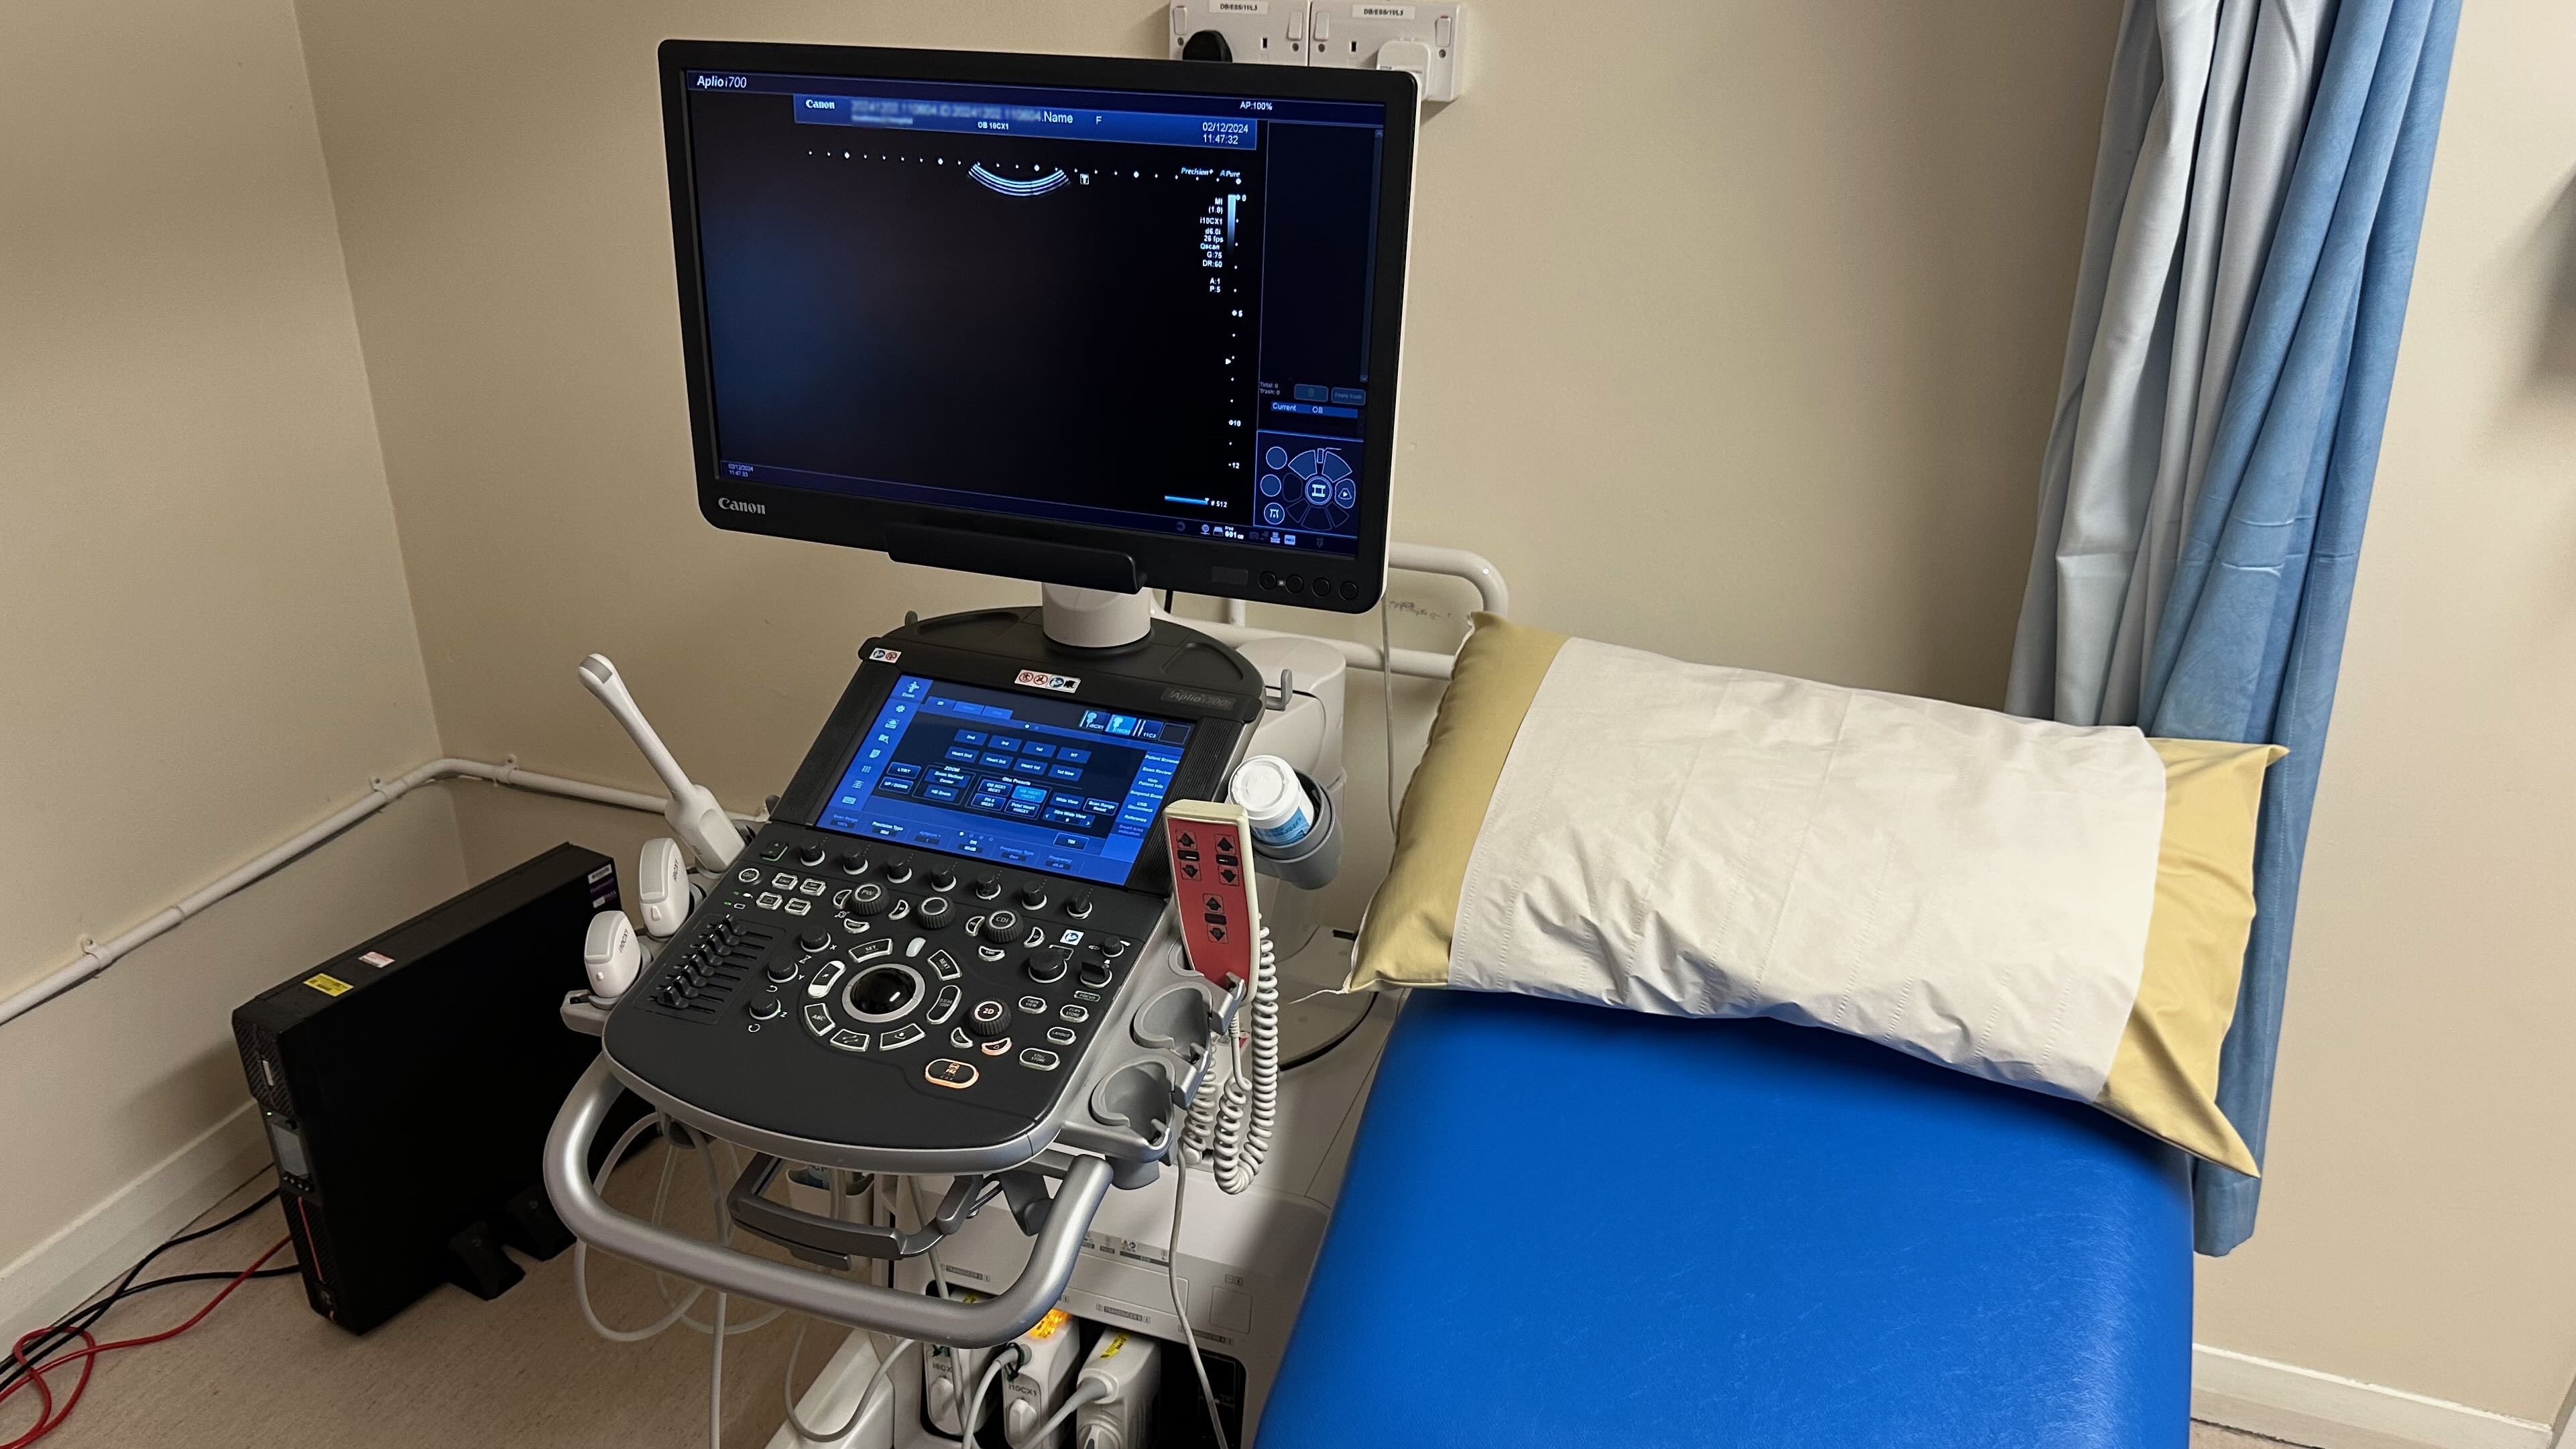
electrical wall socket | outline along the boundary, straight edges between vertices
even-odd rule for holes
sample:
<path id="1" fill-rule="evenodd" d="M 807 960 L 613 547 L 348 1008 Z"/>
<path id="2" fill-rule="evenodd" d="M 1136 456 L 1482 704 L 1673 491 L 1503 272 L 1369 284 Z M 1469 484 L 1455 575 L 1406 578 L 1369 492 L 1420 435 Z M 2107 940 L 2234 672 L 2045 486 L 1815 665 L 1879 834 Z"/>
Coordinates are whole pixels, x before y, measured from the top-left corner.
<path id="1" fill-rule="evenodd" d="M 1211 31 L 1224 37 L 1233 61 L 1369 69 L 1402 69 L 1413 73 L 1424 102 L 1455 100 L 1465 87 L 1466 4 L 1383 3 L 1379 0 L 1184 0 L 1171 6 L 1170 57 L 1180 59 L 1193 35 Z"/>
<path id="2" fill-rule="evenodd" d="M 1305 66 L 1309 60 L 1305 36 L 1309 0 L 1197 0 L 1193 3 L 1172 3 L 1170 57 L 1184 59 L 1184 49 L 1192 36 L 1210 30 L 1224 37 L 1234 62 Z"/>
<path id="3" fill-rule="evenodd" d="M 1414 73 L 1423 102 L 1446 102 L 1464 91 L 1465 4 L 1401 4 L 1367 0 L 1312 0 L 1307 21 L 1310 65 L 1342 68 L 1401 69 Z"/>

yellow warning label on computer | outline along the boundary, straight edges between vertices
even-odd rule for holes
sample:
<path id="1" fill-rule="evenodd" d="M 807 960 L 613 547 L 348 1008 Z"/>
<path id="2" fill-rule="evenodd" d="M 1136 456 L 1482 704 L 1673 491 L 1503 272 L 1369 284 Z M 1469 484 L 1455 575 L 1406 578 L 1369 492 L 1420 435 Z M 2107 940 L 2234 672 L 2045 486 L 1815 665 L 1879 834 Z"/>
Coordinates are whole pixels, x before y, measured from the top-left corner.
<path id="1" fill-rule="evenodd" d="M 320 973 L 306 979 L 303 984 L 326 995 L 335 997 L 352 989 L 351 984 L 325 973 Z"/>
<path id="2" fill-rule="evenodd" d="M 1041 1341 L 1051 1338 L 1072 1320 L 1062 1309 L 1052 1309 L 1027 1333 L 1027 1337 Z"/>
<path id="3" fill-rule="evenodd" d="M 1112 1335 L 1098 1350 L 1097 1357 L 1105 1360 L 1117 1356 L 1128 1343 L 1130 1335 L 1124 1332 L 1119 1332 Z"/>

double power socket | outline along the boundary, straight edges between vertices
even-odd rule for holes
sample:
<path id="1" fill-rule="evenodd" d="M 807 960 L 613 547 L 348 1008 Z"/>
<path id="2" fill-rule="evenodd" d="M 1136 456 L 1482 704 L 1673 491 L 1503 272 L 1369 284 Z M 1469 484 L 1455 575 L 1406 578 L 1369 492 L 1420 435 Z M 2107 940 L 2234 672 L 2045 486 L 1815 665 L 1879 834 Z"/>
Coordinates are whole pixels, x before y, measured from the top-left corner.
<path id="1" fill-rule="evenodd" d="M 1171 7 L 1170 57 L 1302 66 L 1406 70 L 1414 75 L 1424 102 L 1452 101 L 1465 89 L 1464 41 L 1467 28 L 1466 4 L 1373 3 L 1369 0 L 1177 0 Z M 1208 37 L 1222 37 L 1222 54 Z"/>

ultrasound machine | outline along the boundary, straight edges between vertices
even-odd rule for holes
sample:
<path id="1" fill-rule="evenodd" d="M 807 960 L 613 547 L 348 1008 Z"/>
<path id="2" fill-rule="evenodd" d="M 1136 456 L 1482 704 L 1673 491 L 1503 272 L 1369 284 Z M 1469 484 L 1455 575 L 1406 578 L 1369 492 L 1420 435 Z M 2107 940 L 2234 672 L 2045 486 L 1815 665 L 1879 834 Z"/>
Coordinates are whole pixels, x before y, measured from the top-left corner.
<path id="1" fill-rule="evenodd" d="M 593 924 L 589 990 L 563 1010 L 603 1051 L 560 1114 L 546 1152 L 547 1191 L 580 1241 L 699 1285 L 905 1340 L 892 1352 L 855 1333 L 780 1443 L 998 1442 L 1136 1446 L 1160 1423 L 1167 1442 L 1242 1442 L 1293 1314 L 1367 1062 L 1300 1082 L 1328 1099 L 1293 1123 L 1281 1111 L 1279 965 L 1282 931 L 1332 872 L 1345 650 L 1156 610 L 1152 590 L 1362 613 L 1383 591 L 1416 99 L 1404 73 L 676 41 L 659 58 L 699 509 L 713 525 L 1042 584 L 1042 604 L 910 619 L 875 636 L 797 771 L 747 837 L 664 749 L 612 664 L 594 655 L 581 671 L 669 785 L 674 836 L 644 851 L 641 936 L 615 912 Z M 720 1144 L 740 1162 L 713 1241 L 612 1206 L 592 1169 L 625 1092 L 646 1103 L 674 1144 Z M 1184 1154 L 1226 1189 L 1200 1207 L 1235 1247 L 1186 1254 L 1177 1228 Z"/>

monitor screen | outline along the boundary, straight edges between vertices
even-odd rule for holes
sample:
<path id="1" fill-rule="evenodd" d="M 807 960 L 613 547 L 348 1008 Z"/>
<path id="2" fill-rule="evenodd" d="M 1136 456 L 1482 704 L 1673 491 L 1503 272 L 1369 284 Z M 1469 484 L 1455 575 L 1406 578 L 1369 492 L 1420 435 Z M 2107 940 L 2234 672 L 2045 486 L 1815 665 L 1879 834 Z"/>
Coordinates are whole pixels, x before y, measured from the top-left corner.
<path id="1" fill-rule="evenodd" d="M 683 66 L 676 70 L 694 276 L 702 457 L 720 494 L 709 516 L 726 525 L 792 531 L 719 513 L 761 512 L 780 492 L 917 508 L 942 528 L 1018 525 L 1016 536 L 1105 546 L 1137 558 L 1139 583 L 1281 597 L 1283 579 L 1347 608 L 1375 595 L 1393 407 L 1393 316 L 1386 209 L 1391 164 L 1410 169 L 1410 107 L 1391 155 L 1389 107 L 1381 101 L 1214 93 L 1204 73 L 1269 68 L 1064 60 L 1055 66 L 1147 72 L 1172 84 L 1152 89 Z M 1213 545 L 1213 566 L 1169 567 L 1174 544 Z"/>
<path id="2" fill-rule="evenodd" d="M 899 677 L 816 822 L 826 829 L 1034 868 L 1116 886 L 1126 881 L 1181 761 L 1193 726 L 1186 721 L 1113 712 L 1071 700 L 1056 700 L 905 675 Z"/>

